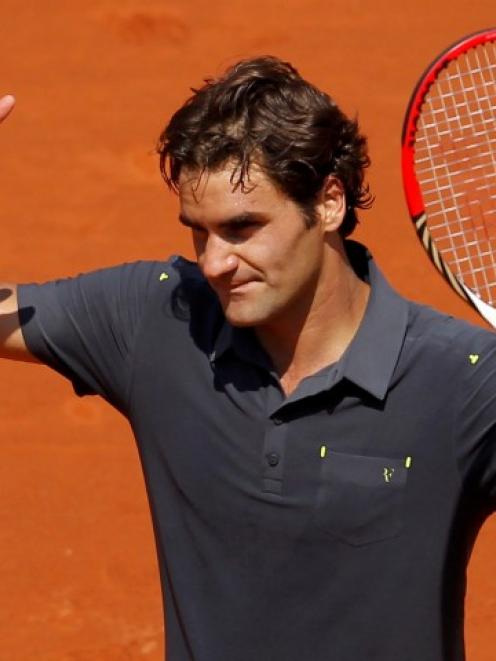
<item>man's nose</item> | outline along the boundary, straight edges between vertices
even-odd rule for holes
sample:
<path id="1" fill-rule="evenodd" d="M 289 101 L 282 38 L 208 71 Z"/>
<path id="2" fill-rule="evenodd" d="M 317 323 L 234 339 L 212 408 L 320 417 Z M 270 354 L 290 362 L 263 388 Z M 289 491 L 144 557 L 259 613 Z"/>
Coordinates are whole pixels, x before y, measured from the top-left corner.
<path id="1" fill-rule="evenodd" d="M 231 272 L 236 270 L 238 263 L 238 259 L 233 252 L 233 246 L 220 237 L 211 235 L 208 238 L 201 255 L 199 256 L 198 261 L 203 274 L 208 280 L 215 280 L 227 275 Z"/>

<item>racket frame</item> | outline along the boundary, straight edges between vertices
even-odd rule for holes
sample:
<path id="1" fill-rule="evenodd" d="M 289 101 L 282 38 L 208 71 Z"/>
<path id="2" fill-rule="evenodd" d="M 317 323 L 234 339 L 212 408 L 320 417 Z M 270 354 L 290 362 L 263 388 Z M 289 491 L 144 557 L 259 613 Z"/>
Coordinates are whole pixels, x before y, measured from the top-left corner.
<path id="1" fill-rule="evenodd" d="M 415 226 L 417 234 L 434 265 L 459 295 L 470 304 L 487 320 L 496 328 L 496 310 L 486 303 L 460 281 L 442 258 L 433 240 L 427 225 L 427 217 L 420 187 L 415 172 L 415 140 L 417 125 L 425 97 L 442 70 L 460 55 L 471 49 L 489 42 L 496 42 L 496 28 L 490 28 L 473 33 L 457 41 L 446 49 L 426 68 L 413 92 L 408 105 L 402 131 L 402 146 L 401 155 L 403 182 L 407 204 L 411 218 Z"/>

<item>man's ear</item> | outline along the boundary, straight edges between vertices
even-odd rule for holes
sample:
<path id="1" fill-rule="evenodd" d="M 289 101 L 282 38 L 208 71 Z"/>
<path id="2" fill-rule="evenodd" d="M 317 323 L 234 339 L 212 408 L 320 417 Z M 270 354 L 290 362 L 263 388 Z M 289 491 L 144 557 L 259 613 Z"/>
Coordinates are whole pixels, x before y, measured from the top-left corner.
<path id="1" fill-rule="evenodd" d="M 321 190 L 319 205 L 320 216 L 324 232 L 336 232 L 343 222 L 346 212 L 346 198 L 343 183 L 336 177 L 330 174 L 325 180 Z"/>

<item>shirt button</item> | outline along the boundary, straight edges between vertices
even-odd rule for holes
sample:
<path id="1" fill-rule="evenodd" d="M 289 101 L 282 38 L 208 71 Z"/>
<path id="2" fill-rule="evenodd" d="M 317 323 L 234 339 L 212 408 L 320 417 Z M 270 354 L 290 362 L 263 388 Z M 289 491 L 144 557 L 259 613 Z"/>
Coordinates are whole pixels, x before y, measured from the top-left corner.
<path id="1" fill-rule="evenodd" d="M 274 452 L 266 455 L 267 461 L 269 465 L 269 466 L 273 467 L 277 466 L 280 460 L 280 458 L 278 454 Z"/>

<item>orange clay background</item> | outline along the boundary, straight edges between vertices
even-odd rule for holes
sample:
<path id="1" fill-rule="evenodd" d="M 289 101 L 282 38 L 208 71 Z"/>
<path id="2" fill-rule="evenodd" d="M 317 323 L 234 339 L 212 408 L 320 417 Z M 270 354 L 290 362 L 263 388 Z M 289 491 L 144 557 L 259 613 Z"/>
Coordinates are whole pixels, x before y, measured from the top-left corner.
<path id="1" fill-rule="evenodd" d="M 368 179 L 377 198 L 373 209 L 363 213 L 358 238 L 368 243 L 389 279 L 403 294 L 482 324 L 433 269 L 412 229 L 403 196 L 400 168 L 400 137 L 404 111 L 417 78 L 434 56 L 457 38 L 496 22 L 494 0 L 416 0 L 408 3 L 389 0 L 250 0 L 2 0 L 0 7 L 0 93 L 15 93 L 18 106 L 0 129 L 1 241 L 0 279 L 15 282 L 42 280 L 141 258 L 161 258 L 177 251 L 192 256 L 189 238 L 177 223 L 177 201 L 162 185 L 153 151 L 155 140 L 170 115 L 204 76 L 220 73 L 225 66 L 242 57 L 270 53 L 291 60 L 306 77 L 331 93 L 349 114 L 357 112 L 369 140 L 373 163 Z M 44 367 L 4 362 L 0 367 L 0 661 L 73 661 L 162 660 L 164 640 L 158 574 L 150 520 L 136 448 L 125 420 L 97 398 L 77 399 L 68 383 Z M 489 520 L 481 534 L 470 565 L 466 636 L 469 661 L 493 661 L 496 644 L 496 524 Z"/>

